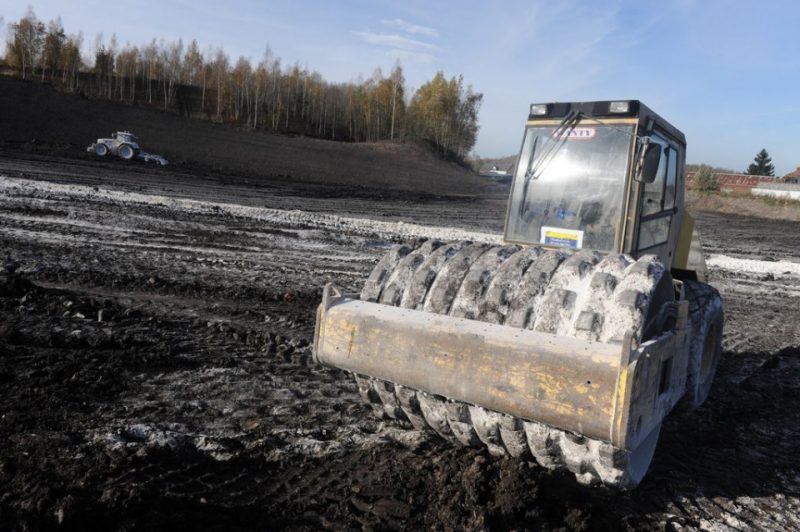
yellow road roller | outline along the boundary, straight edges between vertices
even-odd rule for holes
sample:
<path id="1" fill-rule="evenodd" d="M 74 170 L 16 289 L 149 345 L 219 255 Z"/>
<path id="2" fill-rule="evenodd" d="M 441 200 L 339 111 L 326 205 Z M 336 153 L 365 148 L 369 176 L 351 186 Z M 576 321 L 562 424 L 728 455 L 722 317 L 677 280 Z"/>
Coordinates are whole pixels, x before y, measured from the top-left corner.
<path id="1" fill-rule="evenodd" d="M 313 354 L 318 363 L 352 372 L 360 392 L 376 414 L 468 446 L 484 446 L 492 454 L 534 460 L 546 468 L 566 468 L 582 483 L 628 490 L 638 485 L 648 470 L 665 416 L 679 404 L 695 409 L 708 397 L 721 349 L 723 306 L 719 293 L 705 282 L 705 263 L 694 223 L 684 206 L 686 141 L 682 133 L 638 100 L 531 104 L 509 197 L 502 245 L 431 240 L 393 246 L 378 262 L 359 294 L 347 294 L 332 284 L 326 285 L 317 315 Z"/>

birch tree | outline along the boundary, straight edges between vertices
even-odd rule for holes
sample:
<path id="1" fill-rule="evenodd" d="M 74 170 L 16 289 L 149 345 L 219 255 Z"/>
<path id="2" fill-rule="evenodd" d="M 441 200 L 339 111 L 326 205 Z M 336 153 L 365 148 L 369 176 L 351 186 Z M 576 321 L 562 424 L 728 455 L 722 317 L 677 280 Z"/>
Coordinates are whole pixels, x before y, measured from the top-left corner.
<path id="1" fill-rule="evenodd" d="M 40 64 L 41 72 L 41 80 L 44 81 L 46 73 L 49 71 L 51 80 L 53 79 L 61 65 L 60 64 L 62 53 L 62 49 L 65 43 L 66 38 L 60 18 L 57 18 L 48 24 L 46 33 L 44 37 Z"/>
<path id="2" fill-rule="evenodd" d="M 21 70 L 22 79 L 26 79 L 28 72 L 32 75 L 35 67 L 39 61 L 45 36 L 45 25 L 37 19 L 30 5 L 25 15 L 16 23 L 9 25 L 10 33 L 7 44 L 7 62 Z"/>

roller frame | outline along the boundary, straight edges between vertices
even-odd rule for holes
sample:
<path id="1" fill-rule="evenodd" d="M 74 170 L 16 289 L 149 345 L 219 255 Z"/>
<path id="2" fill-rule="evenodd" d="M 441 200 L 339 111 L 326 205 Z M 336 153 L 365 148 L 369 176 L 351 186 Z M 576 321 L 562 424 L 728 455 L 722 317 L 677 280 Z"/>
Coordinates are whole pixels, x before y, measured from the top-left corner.
<path id="1" fill-rule="evenodd" d="M 377 378 L 526 420 L 535 421 L 609 443 L 620 449 L 633 450 L 657 427 L 685 392 L 689 341 L 687 301 L 674 302 L 676 319 L 674 328 L 638 346 L 634 344 L 632 332 L 626 333 L 622 343 L 602 343 L 363 301 L 329 283 L 324 289 L 322 302 L 318 309 L 313 355 L 318 363 Z"/>

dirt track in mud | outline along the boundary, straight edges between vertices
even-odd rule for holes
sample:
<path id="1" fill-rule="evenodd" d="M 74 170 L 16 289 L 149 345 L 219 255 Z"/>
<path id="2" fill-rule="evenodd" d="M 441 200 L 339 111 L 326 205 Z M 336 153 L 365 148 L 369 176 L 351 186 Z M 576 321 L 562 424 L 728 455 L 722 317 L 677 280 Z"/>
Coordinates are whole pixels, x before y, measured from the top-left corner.
<path id="1" fill-rule="evenodd" d="M 14 274 L 0 274 L 0 529 L 215 529 L 422 528 L 613 529 L 624 528 L 793 529 L 800 527 L 800 314 L 800 225 L 702 214 L 698 221 L 712 259 L 711 282 L 721 290 L 726 304 L 725 352 L 710 399 L 697 413 L 675 415 L 665 424 L 650 474 L 635 492 L 625 494 L 580 487 L 569 473 L 549 473 L 533 464 L 491 457 L 485 451 L 452 447 L 433 436 L 372 418 L 347 374 L 315 366 L 311 359 L 314 310 L 326 281 L 357 291 L 388 244 L 417 236 L 461 237 L 459 230 L 499 232 L 505 203 L 500 197 L 485 200 L 336 193 L 321 187 L 298 189 L 246 180 L 221 182 L 211 177 L 64 161 L 0 159 L 0 226 L 0 258 Z"/>

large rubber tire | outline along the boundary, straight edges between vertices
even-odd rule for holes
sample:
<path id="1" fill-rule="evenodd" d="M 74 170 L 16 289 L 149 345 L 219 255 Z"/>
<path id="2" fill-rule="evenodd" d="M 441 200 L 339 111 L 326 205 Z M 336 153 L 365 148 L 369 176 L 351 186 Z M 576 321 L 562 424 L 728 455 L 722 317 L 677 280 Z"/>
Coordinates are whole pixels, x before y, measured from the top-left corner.
<path id="1" fill-rule="evenodd" d="M 121 158 L 125 160 L 130 160 L 134 157 L 135 153 L 134 149 L 131 145 L 127 144 L 121 144 L 117 150 L 117 155 Z"/>
<path id="2" fill-rule="evenodd" d="M 407 246 L 395 246 L 379 261 L 362 290 L 361 299 L 380 303 L 603 342 L 621 342 L 625 331 L 634 330 L 634 342 L 641 342 L 659 333 L 660 311 L 674 297 L 670 275 L 655 257 L 645 257 L 635 260 L 626 255 L 611 254 L 604 256 L 592 251 L 555 251 L 537 247 L 495 246 L 468 243 L 444 244 L 435 240 Z M 380 417 L 408 420 L 415 428 L 428 427 L 446 439 L 470 446 L 485 445 L 491 454 L 535 459 L 544 467 L 569 469 L 582 484 L 600 484 L 628 490 L 638 484 L 647 470 L 658 440 L 658 428 L 633 452 L 620 450 L 606 443 L 528 420 L 524 420 L 429 393 L 391 384 L 372 377 L 356 376 L 361 393 Z"/>
<path id="3" fill-rule="evenodd" d="M 687 388 L 683 403 L 683 407 L 688 410 L 696 409 L 704 403 L 710 392 L 722 350 L 721 345 L 724 319 L 723 304 L 720 294 L 714 287 L 704 283 L 692 281 L 684 281 L 684 291 L 685 297 L 689 304 L 689 316 L 692 329 L 689 351 L 689 357 L 687 375 Z"/>
<path id="4" fill-rule="evenodd" d="M 102 143 L 100 143 L 95 145 L 94 150 L 97 156 L 103 157 L 106 156 L 109 152 L 108 146 Z"/>

